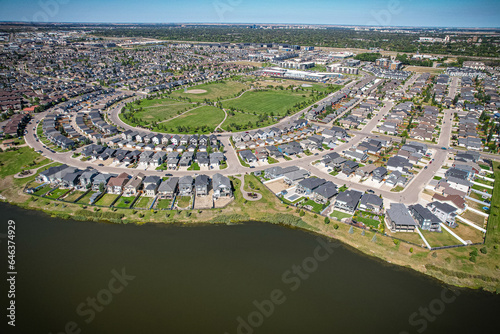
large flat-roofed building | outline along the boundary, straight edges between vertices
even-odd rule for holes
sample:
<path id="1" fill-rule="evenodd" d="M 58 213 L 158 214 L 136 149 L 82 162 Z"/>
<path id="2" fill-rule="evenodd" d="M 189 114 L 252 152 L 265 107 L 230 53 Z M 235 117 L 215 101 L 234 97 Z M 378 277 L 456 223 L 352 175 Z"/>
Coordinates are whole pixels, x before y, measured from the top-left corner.
<path id="1" fill-rule="evenodd" d="M 340 64 L 330 64 L 332 65 L 327 65 L 327 66 L 328 71 L 332 72 L 337 73 L 354 74 L 357 75 L 359 72 L 358 68 L 354 67 L 343 66 Z"/>

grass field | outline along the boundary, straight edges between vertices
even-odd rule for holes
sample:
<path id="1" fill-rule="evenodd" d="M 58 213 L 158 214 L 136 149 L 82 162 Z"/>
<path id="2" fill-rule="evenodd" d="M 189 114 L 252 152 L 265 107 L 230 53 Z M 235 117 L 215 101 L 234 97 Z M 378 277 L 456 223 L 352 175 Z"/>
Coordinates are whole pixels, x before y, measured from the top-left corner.
<path id="1" fill-rule="evenodd" d="M 414 72 L 419 73 L 424 73 L 437 74 L 442 73 L 445 71 L 441 68 L 437 68 L 418 66 L 407 66 L 406 65 L 405 70 Z"/>
<path id="2" fill-rule="evenodd" d="M 210 106 L 203 106 L 190 111 L 174 119 L 160 124 L 158 129 L 154 130 L 170 133 L 205 133 L 213 131 L 216 126 L 224 119 L 224 112 L 218 108 Z M 183 127 L 187 131 L 181 131 Z"/>
<path id="3" fill-rule="evenodd" d="M 237 99 L 222 102 L 225 109 L 226 108 L 233 108 L 236 110 L 247 112 L 253 114 L 254 112 L 257 114 L 266 114 L 271 115 L 271 113 L 277 116 L 282 116 L 286 115 L 287 110 L 292 108 L 295 104 L 307 100 L 309 93 L 303 92 L 293 92 L 289 90 L 271 90 L 267 91 L 253 91 L 245 93 L 244 95 Z"/>
<path id="4" fill-rule="evenodd" d="M 9 175 L 13 175 L 24 169 L 30 169 L 51 162 L 42 156 L 31 148 L 26 146 L 17 148 L 15 151 L 7 151 L 3 152 L 0 156 L 0 177 L 4 178 Z"/>
<path id="5" fill-rule="evenodd" d="M 184 92 L 184 90 L 177 90 L 170 95 L 173 97 L 178 97 L 187 98 L 194 102 L 202 102 L 206 99 L 210 100 L 225 99 L 233 97 L 240 92 L 249 88 L 246 84 L 235 81 L 229 80 L 227 81 L 217 82 L 198 85 L 188 88 L 188 90 L 205 90 L 205 93 L 196 93 L 198 94 L 188 93 Z"/>
<path id="6" fill-rule="evenodd" d="M 185 102 L 181 102 L 169 99 L 155 99 L 151 100 L 143 99 L 139 105 L 134 104 L 134 108 L 138 108 L 142 107 L 144 109 L 141 111 L 137 111 L 134 116 L 143 120 L 150 121 L 155 121 L 159 122 L 176 116 L 179 112 L 183 112 L 187 109 L 192 109 L 195 105 L 190 103 Z"/>
<path id="7" fill-rule="evenodd" d="M 126 208 L 130 207 L 130 206 L 133 201 L 135 197 L 136 196 L 131 196 L 127 197 L 125 196 L 121 196 L 114 205 L 114 207 L 121 208 Z"/>
<path id="8" fill-rule="evenodd" d="M 274 123 L 271 118 L 267 117 L 261 122 L 257 124 L 259 120 L 259 116 L 238 112 L 234 112 L 234 115 L 230 115 L 222 125 L 222 128 L 227 131 L 238 131 L 243 129 L 248 130 L 256 128 L 264 127 L 270 125 Z"/>

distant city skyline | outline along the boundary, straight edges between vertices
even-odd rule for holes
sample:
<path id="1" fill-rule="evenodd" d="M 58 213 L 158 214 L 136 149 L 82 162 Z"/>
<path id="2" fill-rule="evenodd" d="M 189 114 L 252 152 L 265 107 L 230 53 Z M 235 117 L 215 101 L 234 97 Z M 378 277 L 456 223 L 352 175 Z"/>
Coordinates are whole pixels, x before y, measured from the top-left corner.
<path id="1" fill-rule="evenodd" d="M 344 25 L 436 27 L 468 27 L 493 28 L 500 27 L 500 1 L 492 0 L 469 1 L 471 0 L 360 0 L 342 1 L 318 0 L 311 2 L 292 0 L 201 0 L 179 1 L 145 0 L 140 1 L 126 0 L 0 0 L 0 21 L 49 22 L 102 23 L 241 23 L 254 24 L 321 24 Z"/>

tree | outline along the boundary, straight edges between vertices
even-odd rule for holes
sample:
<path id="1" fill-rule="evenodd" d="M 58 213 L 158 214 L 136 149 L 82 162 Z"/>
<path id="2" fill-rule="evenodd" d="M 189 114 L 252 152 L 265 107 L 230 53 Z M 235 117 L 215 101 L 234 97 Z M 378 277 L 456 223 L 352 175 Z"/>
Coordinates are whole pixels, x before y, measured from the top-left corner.
<path id="1" fill-rule="evenodd" d="M 327 217 L 325 217 L 324 222 L 325 224 L 329 224 L 330 223 L 330 219 Z"/>

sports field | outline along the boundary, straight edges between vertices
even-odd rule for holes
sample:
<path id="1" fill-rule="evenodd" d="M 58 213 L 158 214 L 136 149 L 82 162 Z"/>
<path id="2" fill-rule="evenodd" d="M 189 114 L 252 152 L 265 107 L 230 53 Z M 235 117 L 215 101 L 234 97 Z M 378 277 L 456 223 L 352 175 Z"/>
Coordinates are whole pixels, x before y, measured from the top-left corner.
<path id="1" fill-rule="evenodd" d="M 170 133 L 207 133 L 213 131 L 216 126 L 224 119 L 225 114 L 221 109 L 210 106 L 204 106 L 192 110 L 178 117 L 166 122 L 159 124 L 157 129 L 154 130 Z"/>
<path id="2" fill-rule="evenodd" d="M 194 104 L 186 102 L 181 102 L 169 99 L 151 99 L 153 100 L 142 99 L 139 105 L 135 104 L 131 104 L 136 111 L 132 114 L 135 119 L 130 119 L 124 117 L 124 113 L 128 113 L 128 107 L 126 112 L 120 114 L 120 118 L 126 123 L 133 126 L 139 124 L 134 120 L 138 120 L 148 122 L 160 122 L 173 117 L 196 106 Z"/>
<path id="3" fill-rule="evenodd" d="M 247 89 L 250 87 L 247 85 L 237 81 L 229 80 L 219 82 L 197 85 L 193 87 L 187 88 L 187 93 L 182 89 L 174 92 L 170 95 L 174 98 L 179 97 L 183 98 L 187 98 L 194 102 L 202 102 L 206 100 L 206 99 L 214 101 L 218 99 L 225 99 L 234 97 L 242 91 Z M 206 91 L 202 93 L 189 93 L 190 90 L 194 90 L 195 92 Z"/>
<path id="4" fill-rule="evenodd" d="M 306 101 L 309 97 L 309 92 L 293 92 L 289 90 L 271 90 L 267 91 L 253 91 L 245 93 L 240 98 L 223 102 L 223 108 L 233 108 L 239 111 L 242 111 L 253 114 L 254 112 L 258 114 L 264 114 L 278 116 L 285 116 L 288 109 L 292 109 L 297 104 Z"/>

